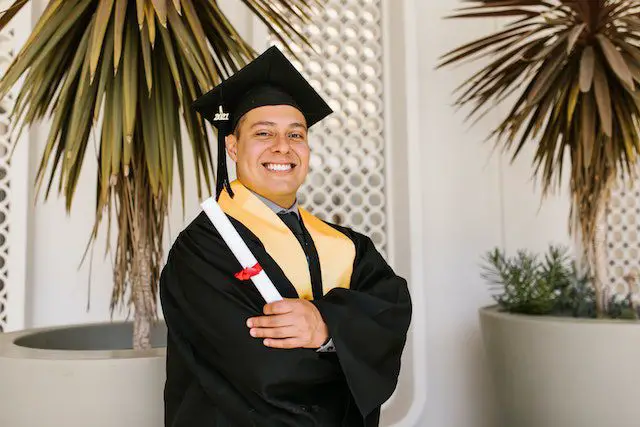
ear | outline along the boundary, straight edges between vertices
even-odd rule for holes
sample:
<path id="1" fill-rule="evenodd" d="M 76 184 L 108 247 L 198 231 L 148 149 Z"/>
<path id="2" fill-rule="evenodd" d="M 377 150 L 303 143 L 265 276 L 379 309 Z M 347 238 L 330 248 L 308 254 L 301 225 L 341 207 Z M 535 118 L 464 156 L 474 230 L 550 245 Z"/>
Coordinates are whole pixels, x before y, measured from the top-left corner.
<path id="1" fill-rule="evenodd" d="M 235 135 L 231 134 L 225 137 L 225 144 L 227 152 L 230 158 L 235 162 L 237 162 L 237 147 L 238 141 Z"/>

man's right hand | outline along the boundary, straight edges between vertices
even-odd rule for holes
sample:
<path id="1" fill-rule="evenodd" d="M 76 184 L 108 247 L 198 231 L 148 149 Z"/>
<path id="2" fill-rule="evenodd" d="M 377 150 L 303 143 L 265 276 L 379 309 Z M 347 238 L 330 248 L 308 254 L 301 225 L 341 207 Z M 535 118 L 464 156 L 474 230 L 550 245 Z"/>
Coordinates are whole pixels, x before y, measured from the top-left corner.
<path id="1" fill-rule="evenodd" d="M 264 338 L 264 345 L 273 348 L 306 348 L 317 349 L 327 342 L 329 335 L 328 328 L 317 308 L 311 302 L 301 299 L 285 299 L 265 305 L 264 310 L 265 315 L 248 319 L 247 324 L 253 337 Z"/>

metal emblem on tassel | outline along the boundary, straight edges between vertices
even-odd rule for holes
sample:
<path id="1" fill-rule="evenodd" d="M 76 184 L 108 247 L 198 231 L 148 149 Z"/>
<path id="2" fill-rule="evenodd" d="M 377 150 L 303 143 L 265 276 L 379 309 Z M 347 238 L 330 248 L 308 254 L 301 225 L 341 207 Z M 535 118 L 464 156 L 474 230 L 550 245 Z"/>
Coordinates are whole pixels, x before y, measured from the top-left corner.
<path id="1" fill-rule="evenodd" d="M 229 119 L 229 113 L 223 111 L 223 110 L 222 106 L 219 106 L 219 110 L 214 116 L 214 121 L 228 121 Z"/>

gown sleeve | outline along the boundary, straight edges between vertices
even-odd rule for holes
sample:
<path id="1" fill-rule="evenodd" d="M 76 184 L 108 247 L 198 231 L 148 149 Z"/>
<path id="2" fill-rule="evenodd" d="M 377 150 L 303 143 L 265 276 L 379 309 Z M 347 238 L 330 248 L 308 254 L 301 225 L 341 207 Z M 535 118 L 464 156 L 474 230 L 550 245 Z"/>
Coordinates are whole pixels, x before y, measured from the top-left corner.
<path id="1" fill-rule="evenodd" d="M 351 231 L 350 235 L 356 246 L 356 255 L 350 289 L 334 288 L 321 299 L 314 301 L 328 327 L 341 366 L 355 401 L 364 418 L 388 400 L 396 388 L 401 364 L 401 356 L 404 349 L 412 312 L 411 299 L 406 280 L 396 275 L 377 250 L 370 238 Z"/>

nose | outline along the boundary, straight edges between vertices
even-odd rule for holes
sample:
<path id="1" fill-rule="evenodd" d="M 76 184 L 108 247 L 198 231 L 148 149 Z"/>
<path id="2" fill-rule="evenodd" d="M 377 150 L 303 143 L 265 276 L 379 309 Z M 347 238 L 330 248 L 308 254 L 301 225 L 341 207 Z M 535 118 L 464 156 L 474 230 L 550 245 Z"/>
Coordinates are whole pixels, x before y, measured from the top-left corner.
<path id="1" fill-rule="evenodd" d="M 274 143 L 272 147 L 272 151 L 274 152 L 287 153 L 290 151 L 290 146 L 289 141 L 286 135 L 284 134 L 277 134 L 279 135 L 275 138 Z"/>

